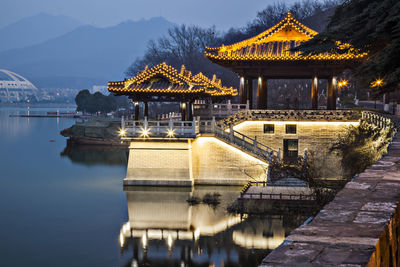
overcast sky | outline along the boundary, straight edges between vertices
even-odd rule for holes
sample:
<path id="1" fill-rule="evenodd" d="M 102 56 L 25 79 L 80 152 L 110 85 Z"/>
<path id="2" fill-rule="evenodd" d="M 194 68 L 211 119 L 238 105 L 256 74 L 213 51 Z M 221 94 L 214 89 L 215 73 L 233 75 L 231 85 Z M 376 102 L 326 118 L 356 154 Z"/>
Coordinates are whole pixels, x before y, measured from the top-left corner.
<path id="1" fill-rule="evenodd" d="M 257 13 L 271 3 L 279 0 L 1 0 L 0 5 L 0 26 L 4 26 L 25 17 L 37 14 L 43 12 L 55 15 L 66 15 L 77 19 L 86 24 L 90 24 L 98 26 L 110 26 L 126 20 L 138 20 L 142 18 L 148 18 L 160 16 L 164 17 L 172 22 L 179 23 L 194 24 L 204 26 L 216 25 L 218 29 L 222 30 L 231 27 L 243 26 L 255 17 Z M 282 2 L 290 3 L 295 2 L 295 0 L 282 0 Z"/>

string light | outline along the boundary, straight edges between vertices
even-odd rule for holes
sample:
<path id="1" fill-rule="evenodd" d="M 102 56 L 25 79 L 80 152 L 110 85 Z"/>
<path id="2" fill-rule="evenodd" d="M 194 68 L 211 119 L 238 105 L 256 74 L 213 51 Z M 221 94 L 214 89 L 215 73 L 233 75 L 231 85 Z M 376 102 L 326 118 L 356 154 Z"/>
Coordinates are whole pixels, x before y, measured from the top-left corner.
<path id="1" fill-rule="evenodd" d="M 108 82 L 108 90 L 111 92 L 127 92 L 131 93 L 135 92 L 142 93 L 156 93 L 179 94 L 192 94 L 205 93 L 214 96 L 234 96 L 238 95 L 238 90 L 231 87 L 224 87 L 220 79 L 217 79 L 215 74 L 211 80 L 200 72 L 194 76 L 183 64 L 179 72 L 164 62 L 150 69 L 147 65 L 143 71 L 139 72 L 137 76 L 120 82 Z M 167 88 L 152 88 L 153 83 L 157 81 L 159 77 L 163 77 L 169 80 L 170 86 Z"/>

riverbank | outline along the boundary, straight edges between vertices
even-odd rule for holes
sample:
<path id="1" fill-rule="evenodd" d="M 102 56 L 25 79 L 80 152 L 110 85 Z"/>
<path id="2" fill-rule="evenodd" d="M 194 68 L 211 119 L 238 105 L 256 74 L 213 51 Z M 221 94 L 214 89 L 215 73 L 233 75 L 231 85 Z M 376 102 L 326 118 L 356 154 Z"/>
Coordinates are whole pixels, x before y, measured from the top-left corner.
<path id="1" fill-rule="evenodd" d="M 75 109 L 76 108 L 76 104 L 68 103 L 8 103 L 0 102 L 0 108 L 73 108 Z"/>

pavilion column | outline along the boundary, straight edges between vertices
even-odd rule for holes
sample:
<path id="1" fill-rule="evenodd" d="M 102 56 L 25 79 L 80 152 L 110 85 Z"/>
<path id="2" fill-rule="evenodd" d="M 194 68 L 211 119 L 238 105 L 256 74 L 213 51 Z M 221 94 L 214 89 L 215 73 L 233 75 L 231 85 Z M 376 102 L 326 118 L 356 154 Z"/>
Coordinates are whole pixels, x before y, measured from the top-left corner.
<path id="1" fill-rule="evenodd" d="M 134 112 L 135 120 L 139 120 L 140 114 L 139 116 L 140 112 L 138 111 L 140 111 L 139 107 L 140 107 L 138 102 L 134 102 Z"/>
<path id="2" fill-rule="evenodd" d="M 147 117 L 148 119 L 149 111 L 148 103 L 146 100 L 144 103 L 144 117 Z"/>
<path id="3" fill-rule="evenodd" d="M 315 75 L 312 81 L 311 95 L 312 107 L 313 110 L 317 110 L 318 108 L 318 77 L 316 76 Z"/>
<path id="4" fill-rule="evenodd" d="M 187 112 L 187 116 L 186 116 L 188 121 L 192 121 L 193 119 L 193 105 L 192 101 L 188 101 L 190 102 L 187 102 L 186 106 L 187 106 L 186 110 Z"/>
<path id="5" fill-rule="evenodd" d="M 243 77 L 240 77 L 240 90 L 241 104 L 246 104 L 247 98 L 247 92 L 245 86 L 245 77 L 241 76 Z"/>
<path id="6" fill-rule="evenodd" d="M 247 94 L 247 99 L 249 102 L 249 109 L 253 109 L 253 87 L 252 78 L 249 78 L 245 79 L 245 86 Z"/>
<path id="7" fill-rule="evenodd" d="M 268 83 L 266 78 L 264 77 L 259 77 L 258 79 L 257 98 L 257 108 L 260 109 L 268 109 Z"/>
<path id="8" fill-rule="evenodd" d="M 337 85 L 337 78 L 333 76 L 329 78 L 327 88 L 327 109 L 330 110 L 336 110 L 336 103 Z"/>
<path id="9" fill-rule="evenodd" d="M 181 120 L 183 121 L 187 121 L 188 117 L 186 116 L 188 115 L 187 112 L 187 106 L 186 102 L 181 102 L 180 105 Z"/>
<path id="10" fill-rule="evenodd" d="M 389 112 L 390 108 L 390 97 L 389 93 L 384 93 L 383 96 L 384 110 L 385 112 Z"/>

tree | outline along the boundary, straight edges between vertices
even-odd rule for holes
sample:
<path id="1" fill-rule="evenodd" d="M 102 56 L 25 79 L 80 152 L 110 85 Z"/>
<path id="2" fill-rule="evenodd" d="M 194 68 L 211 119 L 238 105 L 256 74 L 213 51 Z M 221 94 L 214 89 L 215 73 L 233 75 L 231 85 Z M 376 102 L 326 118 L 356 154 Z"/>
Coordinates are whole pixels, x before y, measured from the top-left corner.
<path id="1" fill-rule="evenodd" d="M 369 57 L 359 66 L 355 70 L 354 74 L 359 78 L 362 85 L 369 87 L 373 81 L 379 78 L 383 79 L 383 85 L 378 89 L 382 92 L 392 91 L 398 88 L 400 81 L 400 39 L 400 2 L 397 0 L 348 0 L 339 5 L 331 19 L 326 30 L 309 41 L 297 48 L 306 55 L 327 52 L 340 54 L 349 52 L 352 49 L 360 53 L 367 52 Z M 353 47 L 337 47 L 337 41 L 350 44 Z"/>
<path id="2" fill-rule="evenodd" d="M 110 95 L 106 96 L 99 92 L 92 94 L 87 90 L 81 90 L 74 99 L 77 105 L 77 111 L 92 113 L 100 112 L 103 113 L 107 113 L 116 110 L 118 106 L 114 96 Z"/>
<path id="3" fill-rule="evenodd" d="M 244 28 L 238 29 L 231 28 L 222 38 L 222 43 L 227 44 L 231 44 L 254 36 L 273 26 L 283 19 L 288 12 L 291 12 L 296 19 L 303 21 L 310 20 L 307 26 L 308 26 L 316 30 L 324 29 L 326 25 L 325 18 L 317 16 L 321 14 L 325 15 L 325 12 L 336 8 L 339 4 L 341 0 L 326 0 L 322 1 L 314 0 L 304 0 L 295 2 L 288 6 L 285 2 L 276 2 L 267 6 L 266 8 L 258 12 L 255 19 L 247 24 Z M 317 19 L 311 19 L 316 15 Z"/>
<path id="4" fill-rule="evenodd" d="M 232 85 L 237 83 L 233 82 L 237 79 L 236 75 L 220 66 L 212 63 L 204 56 L 204 50 L 206 46 L 217 46 L 219 41 L 219 36 L 214 27 L 207 28 L 203 28 L 196 26 L 190 26 L 182 25 L 180 26 L 175 26 L 169 30 L 167 35 L 160 38 L 156 41 L 153 40 L 149 42 L 147 49 L 143 57 L 135 60 L 126 72 L 126 76 L 135 76 L 140 71 L 144 69 L 146 65 L 152 67 L 163 62 L 165 62 L 179 70 L 182 65 L 183 65 L 194 74 L 201 72 L 211 78 L 214 73 L 226 83 Z"/>
<path id="5" fill-rule="evenodd" d="M 86 90 L 82 90 L 76 95 L 75 100 L 77 107 L 77 111 L 86 112 L 87 104 L 87 103 L 89 100 L 91 94 L 90 94 L 89 90 L 85 89 Z"/>

